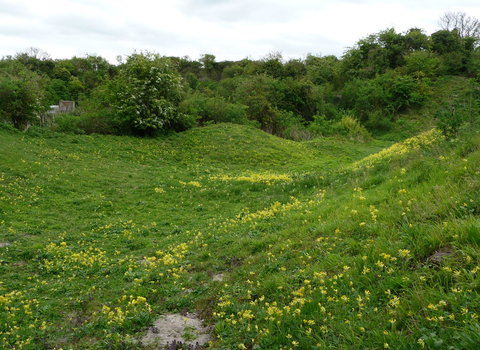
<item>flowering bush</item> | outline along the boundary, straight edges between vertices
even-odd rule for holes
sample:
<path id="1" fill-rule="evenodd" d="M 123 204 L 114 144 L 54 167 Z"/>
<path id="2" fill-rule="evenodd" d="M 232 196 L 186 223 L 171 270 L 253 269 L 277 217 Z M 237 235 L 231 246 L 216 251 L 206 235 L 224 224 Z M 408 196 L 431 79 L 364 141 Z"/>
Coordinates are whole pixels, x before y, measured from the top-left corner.
<path id="1" fill-rule="evenodd" d="M 178 112 L 178 106 L 181 100 L 183 89 L 181 77 L 173 67 L 170 60 L 157 54 L 143 53 L 134 53 L 127 57 L 125 62 L 120 67 L 119 74 L 112 80 L 108 82 L 97 91 L 101 96 L 100 101 L 106 105 L 112 119 L 119 129 L 120 133 L 134 134 L 140 131 L 146 134 L 151 134 L 154 130 L 165 131 L 171 129 L 184 130 L 193 126 L 195 119 Z"/>

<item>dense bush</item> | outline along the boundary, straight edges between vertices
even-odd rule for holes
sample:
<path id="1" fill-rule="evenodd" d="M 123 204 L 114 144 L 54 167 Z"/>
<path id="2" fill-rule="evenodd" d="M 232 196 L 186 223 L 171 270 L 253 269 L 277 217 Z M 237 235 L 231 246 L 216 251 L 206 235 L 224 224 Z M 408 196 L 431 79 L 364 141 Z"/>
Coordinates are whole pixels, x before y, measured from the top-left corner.
<path id="1" fill-rule="evenodd" d="M 404 70 L 406 74 L 414 75 L 418 75 L 419 72 L 423 73 L 424 76 L 432 78 L 438 75 L 442 68 L 441 60 L 439 59 L 437 54 L 427 51 L 417 51 L 405 56 L 405 63 Z"/>
<path id="2" fill-rule="evenodd" d="M 342 94 L 342 104 L 344 108 L 352 109 L 364 124 L 373 129 L 380 129 L 388 127 L 396 113 L 401 112 L 410 107 L 416 107 L 421 106 L 428 94 L 422 80 L 416 79 L 409 75 L 400 75 L 394 71 L 390 71 L 381 75 L 377 75 L 375 79 L 365 80 L 357 78 L 346 84 Z"/>
<path id="3" fill-rule="evenodd" d="M 125 62 L 120 66 L 118 75 L 100 86 L 96 91 L 99 100 L 103 105 L 99 106 L 99 110 L 107 110 L 110 117 L 121 133 L 134 134 L 140 133 L 145 135 L 152 134 L 155 130 L 167 133 L 170 129 L 179 130 L 185 130 L 192 126 L 193 122 L 191 118 L 180 113 L 178 107 L 182 98 L 183 88 L 182 81 L 179 74 L 171 65 L 170 59 L 146 52 L 148 53 L 134 53 L 126 58 Z"/>
<path id="4" fill-rule="evenodd" d="M 44 87 L 46 80 L 41 76 L 27 69 L 22 65 L 16 62 L 12 62 L 0 71 L 0 120 L 10 123 L 19 130 L 25 129 L 27 125 L 36 122 L 38 118 L 37 115 L 45 112 L 46 108 L 46 103 L 44 99 L 45 92 Z"/>
<path id="5" fill-rule="evenodd" d="M 435 113 L 435 117 L 437 120 L 437 125 L 447 140 L 452 138 L 456 136 L 461 126 L 465 120 L 465 110 L 456 104 L 451 106 L 445 106 L 445 108 L 439 110 Z"/>
<path id="6" fill-rule="evenodd" d="M 238 103 L 232 103 L 225 101 L 225 99 L 221 97 L 208 97 L 203 94 L 196 93 L 185 99 L 181 104 L 181 110 L 184 114 L 193 116 L 198 120 L 200 124 L 204 124 L 207 122 L 214 122 L 216 123 L 227 122 L 239 124 L 248 124 L 249 122 L 247 118 L 247 107 Z"/>

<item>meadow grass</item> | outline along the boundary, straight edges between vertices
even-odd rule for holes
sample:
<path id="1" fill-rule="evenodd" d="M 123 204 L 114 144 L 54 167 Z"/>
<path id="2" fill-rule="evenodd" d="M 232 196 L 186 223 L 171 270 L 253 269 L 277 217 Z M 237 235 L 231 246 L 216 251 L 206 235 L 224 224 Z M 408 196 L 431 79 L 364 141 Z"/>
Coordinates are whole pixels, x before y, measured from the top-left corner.
<path id="1" fill-rule="evenodd" d="M 479 307 L 480 182 L 480 137 L 475 130 L 464 131 L 460 137 L 447 143 L 435 129 L 396 144 L 386 141 L 363 144 L 332 138 L 300 142 L 283 140 L 245 126 L 223 124 L 195 129 L 163 139 L 145 139 L 94 135 L 86 136 L 56 134 L 34 128 L 25 134 L 0 129 L 0 310 L 0 346 L 7 349 L 119 349 L 144 348 L 139 340 L 154 319 L 167 312 L 196 311 L 213 329 L 214 340 L 205 348 L 218 349 L 419 349 L 423 348 L 474 349 L 480 342 L 478 317 Z M 213 277 L 223 273 L 224 281 L 215 281 Z"/>

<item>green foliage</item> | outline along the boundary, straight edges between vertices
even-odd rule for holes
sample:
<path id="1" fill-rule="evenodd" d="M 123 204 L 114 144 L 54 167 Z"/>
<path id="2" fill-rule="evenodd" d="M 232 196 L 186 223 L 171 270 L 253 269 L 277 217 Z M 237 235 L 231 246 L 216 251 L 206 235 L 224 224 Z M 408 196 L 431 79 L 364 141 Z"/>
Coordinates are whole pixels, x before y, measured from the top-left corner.
<path id="1" fill-rule="evenodd" d="M 461 126 L 466 120 L 466 114 L 465 110 L 462 106 L 457 103 L 452 104 L 452 105 L 437 111 L 434 116 L 437 120 L 437 125 L 447 140 L 457 136 L 459 130 Z"/>
<path id="2" fill-rule="evenodd" d="M 326 116 L 320 115 L 316 115 L 312 118 L 314 119 L 308 126 L 308 130 L 312 133 L 316 135 L 323 136 L 327 136 L 335 134 L 341 134 L 343 128 L 339 128 L 340 125 L 333 120 L 326 119 Z"/>
<path id="3" fill-rule="evenodd" d="M 335 56 L 320 56 L 308 55 L 305 61 L 306 70 L 308 79 L 313 83 L 317 85 L 321 85 L 327 83 L 334 83 L 339 80 L 339 73 L 341 61 Z"/>
<path id="4" fill-rule="evenodd" d="M 284 77 L 284 67 L 282 61 L 281 63 L 281 58 L 276 57 L 265 61 L 262 65 L 262 69 L 265 74 L 272 77 L 276 79 Z"/>
<path id="5" fill-rule="evenodd" d="M 46 93 L 49 104 L 54 105 L 58 104 L 60 100 L 71 100 L 71 95 L 67 87 L 67 85 L 64 80 L 56 79 L 52 79 L 47 89 Z"/>
<path id="6" fill-rule="evenodd" d="M 247 114 L 249 120 L 253 120 L 259 123 L 262 129 L 270 133 L 274 133 L 278 132 L 280 127 L 277 120 L 280 113 L 278 106 L 283 96 L 281 89 L 281 82 L 273 78 L 266 75 L 258 75 L 258 76 L 242 79 L 235 91 L 234 99 L 239 103 L 248 107 Z"/>
<path id="7" fill-rule="evenodd" d="M 336 135 L 342 135 L 347 137 L 353 141 L 365 143 L 371 141 L 372 137 L 370 133 L 356 118 L 351 116 L 351 111 L 341 111 L 341 120 L 327 120 L 325 116 L 315 116 L 313 122 L 309 124 L 308 129 L 311 132 L 317 135 L 325 136 Z"/>
<path id="8" fill-rule="evenodd" d="M 45 75 L 51 77 L 52 74 L 55 67 L 55 63 L 50 57 L 47 53 L 38 48 L 31 47 L 25 51 L 18 53 L 14 56 L 14 60 L 22 65 L 29 70 L 36 73 L 40 75 Z"/>
<path id="9" fill-rule="evenodd" d="M 351 78 L 357 77 L 368 78 L 372 78 L 376 75 L 385 73 L 387 70 L 396 68 L 404 65 L 404 56 L 412 52 L 423 51 L 429 47 L 428 37 L 420 30 L 416 28 L 411 29 L 405 33 L 397 33 L 391 28 L 369 36 L 359 41 L 355 46 L 347 50 L 343 57 L 342 64 L 342 72 Z"/>
<path id="10" fill-rule="evenodd" d="M 353 140 L 363 142 L 368 142 L 372 140 L 372 136 L 366 129 L 356 118 L 346 115 L 340 120 L 339 124 L 346 130 L 349 137 Z"/>
<path id="11" fill-rule="evenodd" d="M 72 76 L 72 75 L 68 69 L 59 65 L 54 69 L 53 74 L 53 75 L 55 79 L 59 79 L 63 81 L 68 83 L 71 80 Z"/>
<path id="12" fill-rule="evenodd" d="M 214 78 L 214 74 L 216 70 L 218 64 L 215 61 L 215 56 L 211 54 L 201 54 L 201 59 L 200 57 L 199 61 L 202 65 L 202 67 L 201 67 L 204 71 L 207 77 L 211 78 L 212 79 Z"/>
<path id="13" fill-rule="evenodd" d="M 83 92 L 89 95 L 102 81 L 115 75 L 116 67 L 100 56 L 90 55 L 87 54 L 85 57 L 77 57 L 75 56 L 68 60 L 73 68 L 72 74 L 79 80 L 83 88 Z"/>
<path id="14" fill-rule="evenodd" d="M 439 53 L 439 54 L 443 54 L 455 52 L 461 52 L 464 48 L 464 44 L 458 32 L 459 31 L 455 29 L 451 31 L 447 30 L 441 30 L 436 32 L 431 35 L 432 43 L 432 50 Z"/>
<path id="15" fill-rule="evenodd" d="M 13 124 L 13 126 L 19 130 L 23 130 L 29 123 L 34 123 L 37 119 L 37 115 L 45 112 L 46 108 L 44 98 L 45 92 L 44 88 L 46 81 L 43 77 L 26 69 L 19 63 L 13 62 L 0 71 L 0 119 Z"/>
<path id="16" fill-rule="evenodd" d="M 441 61 L 436 54 L 429 51 L 416 51 L 409 54 L 404 57 L 405 61 L 404 69 L 406 74 L 417 75 L 421 72 L 426 77 L 432 78 L 438 75 L 442 68 L 442 64 Z"/>
<path id="17" fill-rule="evenodd" d="M 342 105 L 347 109 L 353 109 L 363 122 L 371 129 L 378 129 L 387 128 L 395 113 L 404 111 L 408 108 L 416 108 L 420 107 L 428 95 L 429 91 L 425 86 L 425 82 L 421 79 L 417 79 L 408 75 L 400 75 L 394 71 L 390 71 L 382 75 L 377 75 L 375 79 L 366 80 L 356 79 L 346 84 L 342 94 Z"/>
<path id="18" fill-rule="evenodd" d="M 133 134 L 135 133 L 152 134 L 154 130 L 165 132 L 172 130 L 184 130 L 191 127 L 191 118 L 181 114 L 178 110 L 178 106 L 182 98 L 183 88 L 181 79 L 177 71 L 171 65 L 170 59 L 149 52 L 143 53 L 134 53 L 127 57 L 120 67 L 118 75 L 100 87 L 97 91 L 99 98 L 109 111 L 113 122 L 118 126 L 120 132 Z"/>
<path id="19" fill-rule="evenodd" d="M 59 100 L 74 100 L 83 107 L 78 122 L 70 121 L 87 133 L 100 131 L 106 133 L 152 135 L 186 130 L 198 124 L 226 122 L 259 124 L 263 130 L 278 136 L 295 139 L 308 139 L 314 134 L 344 133 L 344 128 L 338 123 L 342 116 L 341 109 L 350 110 L 367 129 L 391 139 L 408 135 L 419 128 L 438 107 L 438 98 L 432 94 L 432 88 L 447 75 L 477 76 L 480 71 L 480 54 L 477 39 L 450 27 L 428 36 L 422 29 L 412 28 L 399 34 L 391 27 L 361 39 L 341 57 L 308 55 L 305 59 L 283 59 L 281 52 L 272 52 L 259 60 L 244 59 L 236 62 L 226 61 L 218 62 L 213 54 L 202 54 L 196 61 L 188 57 L 162 57 L 152 53 L 131 54 L 121 65 L 113 66 L 100 56 L 74 57 L 70 59 L 53 60 L 41 50 L 32 48 L 23 53 L 0 60 L 0 68 L 17 61 L 28 70 L 49 77 L 45 82 L 45 103 L 57 104 Z M 411 118 L 413 111 L 419 112 L 422 121 Z M 324 121 L 316 121 L 317 116 L 325 116 Z M 71 129 L 62 125 L 58 130 Z"/>
<path id="20" fill-rule="evenodd" d="M 0 124 L 0 130 L 3 130 L 12 133 L 18 133 L 19 131 L 18 129 L 14 128 L 11 124 L 1 123 Z"/>
<path id="21" fill-rule="evenodd" d="M 478 39 L 470 37 L 461 37 L 457 29 L 450 30 L 441 30 L 432 34 L 432 50 L 440 54 L 443 65 L 443 74 L 448 75 L 455 75 L 469 73 L 469 69 L 476 57 L 474 53 L 475 45 Z"/>
<path id="22" fill-rule="evenodd" d="M 387 91 L 389 100 L 389 104 L 392 106 L 395 111 L 402 111 L 409 107 L 421 104 L 424 100 L 424 96 L 417 91 L 417 81 L 411 76 L 395 76 L 390 84 Z"/>
<path id="23" fill-rule="evenodd" d="M 84 127 L 82 124 L 82 119 L 79 117 L 72 114 L 60 114 L 55 117 L 55 122 L 57 126 L 55 131 L 67 133 L 80 134 L 85 134 Z"/>
<path id="24" fill-rule="evenodd" d="M 284 65 L 284 76 L 287 77 L 299 79 L 299 78 L 304 76 L 307 72 L 305 63 L 303 60 L 297 59 L 289 59 Z"/>
<path id="25" fill-rule="evenodd" d="M 378 111 L 385 113 L 387 118 L 391 117 L 392 108 L 388 108 L 388 101 L 385 87 L 381 84 L 379 79 L 369 80 L 356 79 L 346 84 L 342 94 L 342 105 L 348 109 L 353 109 L 363 122 L 368 121 L 371 114 Z"/>
<path id="26" fill-rule="evenodd" d="M 219 97 L 208 97 L 203 94 L 195 93 L 184 100 L 181 104 L 181 109 L 183 113 L 197 118 L 200 123 L 203 124 L 207 122 L 212 122 L 216 123 L 227 122 L 238 124 L 249 124 L 247 117 L 246 106 L 236 103 L 231 103 L 224 100 L 226 99 Z"/>

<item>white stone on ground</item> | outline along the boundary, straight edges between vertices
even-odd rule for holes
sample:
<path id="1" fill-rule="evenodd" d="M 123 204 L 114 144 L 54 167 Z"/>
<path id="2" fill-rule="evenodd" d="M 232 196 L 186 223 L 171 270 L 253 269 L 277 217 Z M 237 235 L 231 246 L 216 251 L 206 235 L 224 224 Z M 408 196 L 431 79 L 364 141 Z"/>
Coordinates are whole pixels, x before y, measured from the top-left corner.
<path id="1" fill-rule="evenodd" d="M 168 314 L 155 321 L 153 326 L 149 328 L 148 332 L 142 340 L 141 340 L 144 345 L 153 346 L 151 345 L 159 346 L 158 350 L 161 349 L 168 343 L 172 343 L 175 339 L 178 343 L 180 341 L 185 344 L 194 345 L 198 342 L 199 345 L 203 345 L 212 340 L 209 327 L 202 327 L 202 321 L 194 314 L 188 314 L 186 317 L 179 314 Z M 182 337 L 185 333 L 185 327 L 188 327 L 188 333 L 193 335 L 197 338 L 187 340 Z"/>

